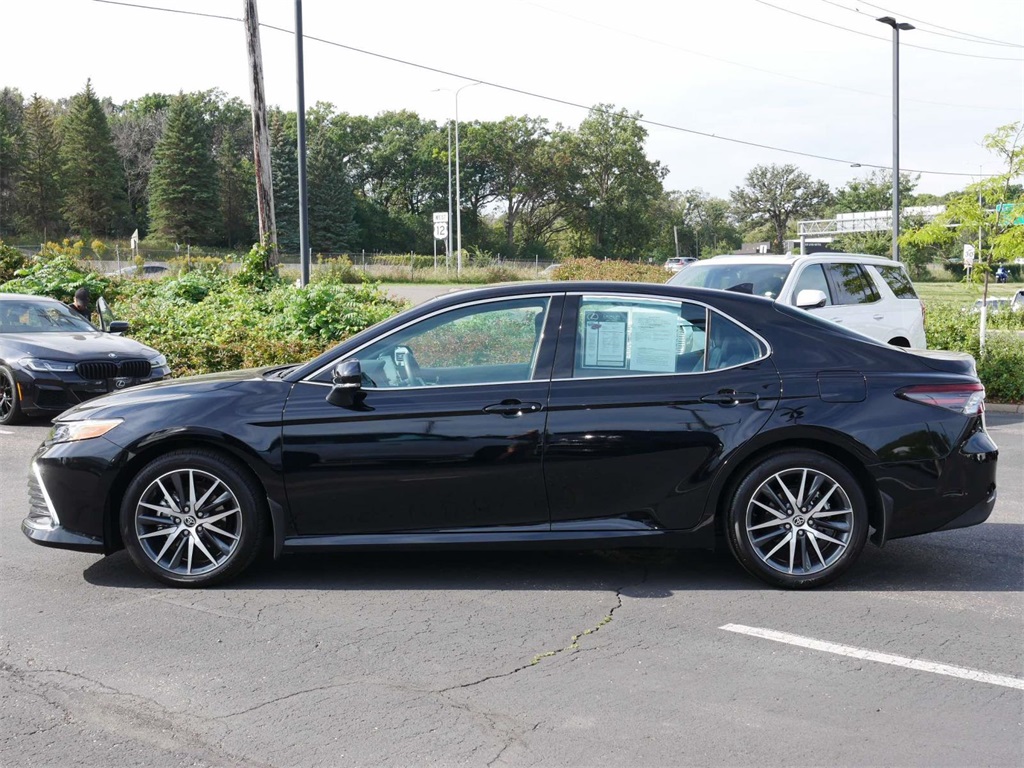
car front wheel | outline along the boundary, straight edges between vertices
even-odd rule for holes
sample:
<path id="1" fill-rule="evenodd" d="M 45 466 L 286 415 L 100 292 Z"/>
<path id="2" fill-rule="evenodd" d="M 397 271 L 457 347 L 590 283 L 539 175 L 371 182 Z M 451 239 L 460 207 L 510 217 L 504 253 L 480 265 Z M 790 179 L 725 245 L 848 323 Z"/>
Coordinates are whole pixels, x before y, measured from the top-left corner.
<path id="1" fill-rule="evenodd" d="M 123 501 L 120 514 L 121 533 L 130 557 L 140 569 L 164 583 L 179 586 L 206 586 L 233 578 L 243 571 L 257 554 L 267 524 L 260 486 L 241 466 L 215 452 L 203 450 L 179 450 L 167 454 L 147 464 L 130 484 Z"/>
<path id="2" fill-rule="evenodd" d="M 6 367 L 0 367 L 0 425 L 12 425 L 20 423 L 24 418 L 21 410 L 19 394 L 16 381 L 12 371 Z"/>
<path id="3" fill-rule="evenodd" d="M 823 454 L 811 451 L 784 451 L 770 455 L 752 468 L 735 489 L 728 508 L 727 537 L 734 556 L 750 573 L 773 585 L 786 588 L 807 588 L 822 585 L 836 578 L 856 560 L 864 546 L 868 531 L 867 503 L 858 482 L 844 466 Z"/>

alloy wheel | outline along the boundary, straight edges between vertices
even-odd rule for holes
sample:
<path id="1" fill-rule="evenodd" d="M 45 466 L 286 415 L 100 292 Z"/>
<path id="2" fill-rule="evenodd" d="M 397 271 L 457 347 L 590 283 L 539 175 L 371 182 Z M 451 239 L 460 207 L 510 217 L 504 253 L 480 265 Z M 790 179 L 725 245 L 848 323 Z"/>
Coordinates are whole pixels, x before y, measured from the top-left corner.
<path id="1" fill-rule="evenodd" d="M 846 490 L 828 474 L 817 469 L 798 467 L 777 472 L 760 484 L 751 497 L 746 509 L 745 528 L 747 538 L 756 556 L 771 569 L 780 573 L 801 576 L 817 574 L 826 570 L 840 559 L 853 540 L 855 520 L 853 505 Z"/>
<path id="2" fill-rule="evenodd" d="M 239 545 L 243 526 L 243 515 L 237 496 L 225 482 L 211 473 L 193 468 L 181 468 L 160 475 L 144 489 L 137 504 L 134 519 L 136 535 L 143 552 L 159 569 L 181 576 L 192 576 L 206 574 L 216 570 L 229 561 Z"/>

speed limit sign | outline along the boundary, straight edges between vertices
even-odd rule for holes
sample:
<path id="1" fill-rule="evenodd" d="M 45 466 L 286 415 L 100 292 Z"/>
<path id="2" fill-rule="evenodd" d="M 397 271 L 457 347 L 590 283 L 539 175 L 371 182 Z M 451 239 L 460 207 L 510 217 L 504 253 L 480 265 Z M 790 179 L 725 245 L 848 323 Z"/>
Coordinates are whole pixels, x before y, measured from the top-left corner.
<path id="1" fill-rule="evenodd" d="M 434 239 L 443 240 L 448 237 L 448 224 L 444 222 L 438 222 L 433 225 Z"/>

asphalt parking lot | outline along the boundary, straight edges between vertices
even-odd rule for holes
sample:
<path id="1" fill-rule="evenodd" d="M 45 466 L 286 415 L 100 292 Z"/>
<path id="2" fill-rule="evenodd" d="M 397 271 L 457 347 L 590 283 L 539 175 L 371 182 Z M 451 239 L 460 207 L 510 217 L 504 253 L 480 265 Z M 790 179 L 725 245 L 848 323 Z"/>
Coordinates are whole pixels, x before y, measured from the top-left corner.
<path id="1" fill-rule="evenodd" d="M 727 556 L 708 553 L 455 553 L 297 556 L 259 565 L 239 582 L 206 591 L 169 590 L 140 576 L 124 553 L 103 557 L 37 548 L 21 535 L 29 458 L 48 428 L 44 423 L 0 430 L 0 766 L 499 766 L 825 765 L 1024 766 L 1024 421 L 1020 415 L 989 414 L 989 428 L 1001 449 L 999 504 L 986 525 L 868 547 L 855 569 L 832 588 L 799 593 L 770 590 L 747 576 Z"/>

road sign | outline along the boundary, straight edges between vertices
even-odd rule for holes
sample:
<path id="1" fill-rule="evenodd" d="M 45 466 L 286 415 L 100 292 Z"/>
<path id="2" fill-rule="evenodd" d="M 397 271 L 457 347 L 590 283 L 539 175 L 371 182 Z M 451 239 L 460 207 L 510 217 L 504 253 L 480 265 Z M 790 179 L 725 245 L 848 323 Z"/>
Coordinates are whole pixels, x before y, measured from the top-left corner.
<path id="1" fill-rule="evenodd" d="M 449 220 L 448 213 L 446 212 L 433 212 L 433 223 L 436 224 L 443 223 L 447 224 Z"/>
<path id="2" fill-rule="evenodd" d="M 439 222 L 434 224 L 434 238 L 438 240 L 445 240 L 448 236 L 448 226 L 446 222 Z"/>
<path id="3" fill-rule="evenodd" d="M 963 263 L 965 268 L 969 268 L 972 267 L 975 259 L 975 247 L 971 244 L 965 244 L 963 248 Z"/>

